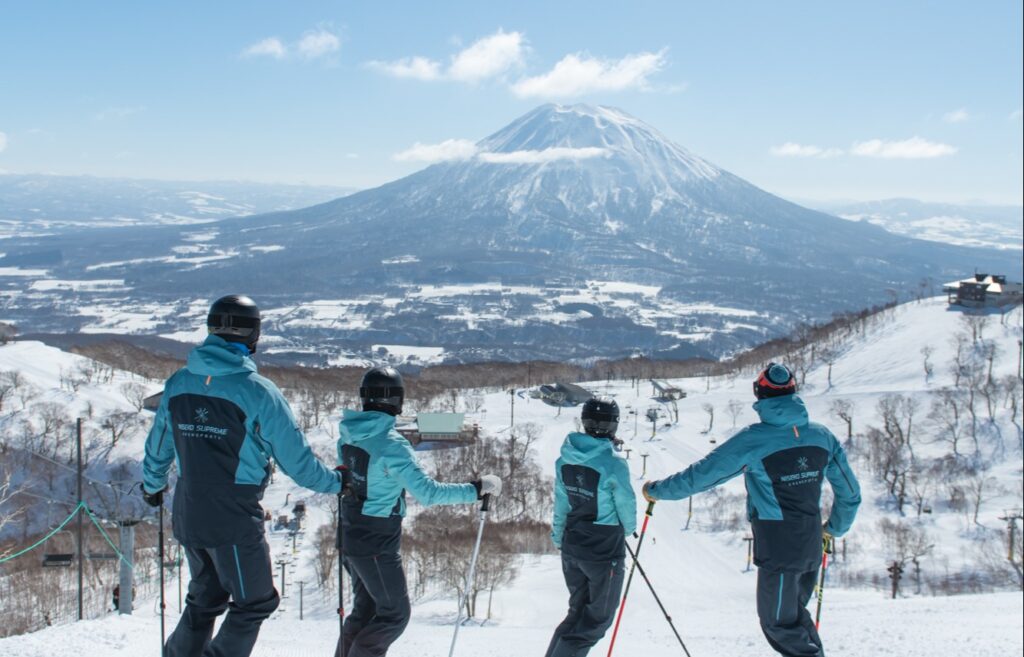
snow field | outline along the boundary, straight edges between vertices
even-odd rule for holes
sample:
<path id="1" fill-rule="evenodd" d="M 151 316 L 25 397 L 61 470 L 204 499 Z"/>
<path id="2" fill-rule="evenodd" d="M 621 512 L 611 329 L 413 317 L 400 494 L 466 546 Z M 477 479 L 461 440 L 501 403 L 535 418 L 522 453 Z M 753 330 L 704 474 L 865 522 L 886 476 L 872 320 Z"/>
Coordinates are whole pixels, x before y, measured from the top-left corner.
<path id="1" fill-rule="evenodd" d="M 756 571 L 745 572 L 746 554 L 743 532 L 708 532 L 704 496 L 696 497 L 691 528 L 686 531 L 687 502 L 663 502 L 656 506 L 640 559 L 694 657 L 716 655 L 741 657 L 773 655 L 760 633 L 754 603 Z M 856 657 L 887 655 L 914 657 L 1024 655 L 1024 597 L 1018 592 L 948 597 L 912 596 L 890 601 L 881 590 L 829 588 L 826 592 L 822 631 L 828 655 Z M 811 372 L 803 395 L 813 418 L 842 436 L 841 423 L 828 415 L 828 406 L 837 396 L 853 400 L 858 410 L 856 432 L 879 422 L 873 406 L 885 392 L 900 392 L 925 401 L 928 392 L 949 384 L 950 337 L 960 328 L 958 313 L 948 311 L 940 298 L 896 308 L 893 319 L 848 345 L 833 368 L 833 389 L 827 390 L 824 367 Z M 634 390 L 625 382 L 592 382 L 589 389 L 616 397 L 624 412 L 619 434 L 631 451 L 629 463 L 638 490 L 642 480 L 670 475 L 696 460 L 733 433 L 732 419 L 724 410 L 731 399 L 744 402 L 736 428 L 755 421 L 748 376 L 672 381 L 690 394 L 679 403 L 680 423 L 660 428 L 654 441 L 644 413 L 654 405 L 649 382 Z M 494 594 L 494 618 L 480 626 L 473 622 L 462 628 L 457 654 L 490 657 L 542 655 L 553 630 L 565 613 L 567 597 L 557 556 L 525 556 L 517 582 Z M 279 610 L 265 623 L 255 654 L 261 656 L 331 654 L 337 635 L 334 593 L 325 596 L 313 589 L 312 540 L 317 526 L 328 521 L 328 510 L 309 504 L 306 531 L 297 538 L 298 556 L 285 532 L 267 532 L 274 559 L 288 558 L 286 595 Z M 0 640 L 2 657 L 155 655 L 159 627 L 153 600 L 145 600 L 131 619 L 114 616 Z M 639 574 L 634 579 L 616 649 L 620 656 L 660 657 L 683 654 Z M 393 657 L 446 656 L 455 618 L 455 599 L 436 595 L 414 602 L 412 624 L 389 653 Z M 884 507 L 886 495 L 868 472 L 858 468 L 865 499 L 849 540 L 860 548 L 833 568 L 883 571 L 886 558 L 873 527 L 881 517 L 897 517 Z M 534 422 L 542 429 L 535 452 L 543 468 L 552 469 L 565 433 L 574 429 L 580 409 L 555 409 L 537 400 L 516 397 L 516 424 Z M 57 386 L 57 367 L 69 368 L 77 357 L 35 343 L 0 346 L 0 369 L 22 368 L 40 387 Z M 938 513 L 922 520 L 939 544 L 933 566 L 955 568 L 971 562 L 977 536 L 957 514 Z M 1001 327 L 996 316 L 985 334 L 999 341 L 1004 354 L 996 364 L 997 376 L 1015 372 L 1016 340 L 1021 337 L 1018 318 Z M 500 438 L 507 435 L 510 418 L 509 394 L 498 391 L 484 395 L 486 413 L 479 419 L 485 431 Z M 296 499 L 312 497 L 280 475 L 268 490 L 264 506 L 275 516 L 289 512 Z M 1020 481 L 1021 457 L 1012 446 L 1017 437 L 1004 431 L 1010 456 L 992 472 L 1008 488 Z M 1016 499 L 1011 491 L 983 505 L 980 522 L 991 529 L 1003 526 L 997 516 Z M 926 383 L 919 349 L 926 344 L 934 347 L 935 378 Z M 116 386 L 107 391 L 90 388 L 79 393 L 124 406 Z M 325 429 L 309 436 L 318 451 L 330 453 L 334 443 Z M 118 453 L 136 458 L 141 454 L 141 437 L 118 445 Z M 168 581 L 169 630 L 176 620 L 176 582 Z M 710 402 L 716 407 L 715 427 L 707 436 L 700 433 L 708 422 L 701 405 Z M 306 581 L 305 620 L 298 620 L 297 581 Z M 945 446 L 920 446 L 925 456 L 938 455 Z M 742 494 L 742 481 L 734 480 L 725 487 L 729 493 Z M 606 654 L 608 638 L 593 649 L 591 655 Z M 646 476 L 640 453 L 648 453 Z M 904 593 L 913 590 L 905 574 Z"/>

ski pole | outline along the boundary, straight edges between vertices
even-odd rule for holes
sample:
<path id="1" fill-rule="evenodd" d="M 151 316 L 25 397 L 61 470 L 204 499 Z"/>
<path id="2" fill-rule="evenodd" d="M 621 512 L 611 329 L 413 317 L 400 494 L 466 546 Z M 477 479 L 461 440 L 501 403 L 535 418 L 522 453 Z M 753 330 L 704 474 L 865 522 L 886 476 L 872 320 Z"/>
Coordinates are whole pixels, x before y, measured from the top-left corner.
<path id="1" fill-rule="evenodd" d="M 816 630 L 820 628 L 820 622 L 823 598 L 823 594 L 828 564 L 828 552 L 823 551 L 821 573 L 817 590 L 817 599 L 815 623 Z"/>
<path id="2" fill-rule="evenodd" d="M 464 589 L 464 596 L 460 596 L 458 611 L 453 637 L 449 652 L 449 657 L 453 657 L 461 623 L 462 617 L 462 608 L 468 601 L 471 588 L 475 580 L 475 569 L 481 544 L 482 536 L 487 514 L 489 509 L 490 494 L 483 495 L 483 499 L 480 510 L 480 521 L 474 548 L 471 559 L 470 567 L 468 572 Z"/>
<path id="3" fill-rule="evenodd" d="M 691 657 L 685 644 L 674 624 L 672 618 L 668 613 L 654 589 L 653 586 L 633 551 L 627 543 L 626 548 L 630 555 L 637 569 L 646 583 L 656 602 L 664 615 L 687 657 Z"/>
<path id="4" fill-rule="evenodd" d="M 344 489 L 337 494 L 338 509 L 337 514 L 337 521 L 336 540 L 338 567 L 338 602 L 339 630 L 339 640 L 337 653 L 339 657 L 345 657 L 346 649 L 344 638 L 344 622 L 345 618 L 344 605 L 344 568 L 343 561 L 344 557 L 343 544 L 342 521 L 342 506 Z"/>
<path id="5" fill-rule="evenodd" d="M 336 657 L 345 657 L 347 650 L 344 639 L 344 623 L 345 619 L 344 604 L 344 566 L 343 561 L 344 557 L 343 540 L 343 499 L 346 493 L 348 467 L 340 465 L 335 468 L 341 478 L 342 486 L 337 495 L 336 542 L 338 573 L 338 607 L 337 611 L 339 618 L 339 637 L 336 652 Z"/>
<path id="6" fill-rule="evenodd" d="M 611 657 L 614 647 L 625 606 L 629 590 L 637 564 L 636 558 L 639 554 L 641 549 L 648 525 L 649 521 L 652 516 L 655 503 L 654 501 L 650 501 L 645 512 L 645 516 L 634 555 L 634 560 L 628 576 L 616 620 L 608 652 L 606 657 Z"/>
<path id="7" fill-rule="evenodd" d="M 165 638 L 165 592 L 164 569 L 165 554 L 164 515 L 164 506 L 162 500 L 158 511 L 159 519 L 159 526 L 158 533 L 159 547 L 158 551 L 159 555 L 160 587 L 160 627 L 161 655 L 166 655 Z"/>

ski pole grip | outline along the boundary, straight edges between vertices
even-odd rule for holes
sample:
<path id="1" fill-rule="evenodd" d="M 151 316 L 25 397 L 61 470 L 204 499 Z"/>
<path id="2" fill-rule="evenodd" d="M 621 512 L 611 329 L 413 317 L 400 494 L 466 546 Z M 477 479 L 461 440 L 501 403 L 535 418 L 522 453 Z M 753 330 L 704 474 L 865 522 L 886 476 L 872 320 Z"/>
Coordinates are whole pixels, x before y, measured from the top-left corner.
<path id="1" fill-rule="evenodd" d="M 649 501 L 648 504 L 645 514 L 647 516 L 653 516 L 653 512 L 655 504 L 655 501 Z"/>
<path id="2" fill-rule="evenodd" d="M 491 494 L 489 493 L 484 495 L 482 499 L 481 512 L 485 513 L 489 511 L 489 506 L 491 499 Z"/>

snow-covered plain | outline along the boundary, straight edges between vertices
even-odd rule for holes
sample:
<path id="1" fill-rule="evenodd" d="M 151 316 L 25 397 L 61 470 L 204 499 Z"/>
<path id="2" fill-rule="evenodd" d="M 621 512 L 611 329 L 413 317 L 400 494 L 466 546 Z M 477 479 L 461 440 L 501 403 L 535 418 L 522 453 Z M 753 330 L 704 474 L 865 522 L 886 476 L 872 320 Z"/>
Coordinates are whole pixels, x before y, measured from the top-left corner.
<path id="1" fill-rule="evenodd" d="M 754 657 L 773 654 L 760 634 L 754 606 L 755 571 L 747 572 L 743 531 L 708 531 L 708 497 L 702 495 L 694 503 L 694 518 L 687 530 L 687 503 L 661 503 L 656 507 L 640 559 L 694 656 Z M 827 589 L 822 631 L 828 655 L 934 657 L 944 655 L 990 657 L 1024 654 L 1024 597 L 1018 592 L 942 597 L 913 596 L 910 577 L 904 578 L 904 597 L 891 601 L 882 588 Z M 823 366 L 810 373 L 803 394 L 814 417 L 841 435 L 842 425 L 827 413 L 832 400 L 841 396 L 857 405 L 858 431 L 878 421 L 873 406 L 885 392 L 900 392 L 924 402 L 930 392 L 949 384 L 950 337 L 961 328 L 958 312 L 948 310 L 941 298 L 897 307 L 891 321 L 877 326 L 847 345 L 833 367 L 831 390 Z M 745 376 L 672 381 L 690 393 L 679 405 L 679 423 L 670 425 L 666 411 L 653 441 L 650 424 L 643 417 L 650 406 L 670 410 L 650 398 L 650 384 L 632 389 L 628 382 L 591 382 L 587 387 L 616 397 L 625 414 L 619 432 L 630 452 L 630 466 L 638 487 L 644 478 L 668 476 L 696 460 L 735 431 L 725 409 L 731 399 L 744 402 L 736 427 L 753 422 L 749 377 Z M 482 625 L 470 624 L 461 631 L 457 655 L 499 657 L 543 654 L 552 630 L 564 613 L 567 599 L 557 556 L 524 557 L 521 575 L 511 587 L 495 593 L 493 618 Z M 328 520 L 323 509 L 311 508 L 307 531 L 298 540 L 298 555 L 292 556 L 291 541 L 283 531 L 268 534 L 275 558 L 289 558 L 287 592 L 279 611 L 265 624 L 255 654 L 266 657 L 331 654 L 338 630 L 333 601 L 312 588 L 312 528 Z M 159 622 L 153 598 L 146 598 L 132 618 L 113 616 L 0 640 L 0 655 L 7 657 L 88 657 L 157 654 Z M 615 653 L 622 656 L 664 657 L 683 654 L 640 577 L 634 580 Z M 867 571 L 883 575 L 887 556 L 873 527 L 881 517 L 896 517 L 883 490 L 864 469 L 859 470 L 866 497 L 850 538 L 849 561 L 838 560 L 830 572 Z M 412 624 L 389 653 L 393 657 L 422 657 L 447 654 L 456 604 L 450 597 L 429 596 L 415 603 Z M 924 563 L 929 571 L 955 570 L 969 563 L 978 549 L 978 531 L 958 513 L 942 512 L 936 504 L 936 513 L 918 521 L 936 540 L 937 552 Z M 516 397 L 515 424 L 533 422 L 541 429 L 536 456 L 548 468 L 555 461 L 563 435 L 574 428 L 579 409 L 556 409 L 524 394 Z M 0 369 L 22 368 L 39 387 L 56 386 L 57 367 L 69 369 L 75 357 L 40 345 L 17 344 L 0 347 Z M 1008 491 L 984 504 L 978 520 L 986 528 L 999 528 L 1002 509 L 1015 504 L 1022 463 L 1014 434 L 1003 431 L 1010 455 L 992 470 Z M 996 376 L 1016 374 L 1017 340 L 1021 338 L 1019 311 L 1004 328 L 994 315 L 985 335 L 1000 344 L 1003 354 L 995 364 Z M 482 394 L 486 412 L 478 416 L 483 430 L 500 438 L 508 433 L 511 412 L 507 391 Z M 268 491 L 264 506 L 278 515 L 306 493 L 282 477 Z M 934 378 L 925 381 L 920 348 L 933 346 Z M 176 581 L 169 582 L 168 628 L 177 620 Z M 329 452 L 333 441 L 325 429 L 309 436 L 317 449 Z M 705 435 L 704 402 L 718 408 L 714 429 Z M 305 619 L 300 621 L 296 582 L 306 581 Z M 142 452 L 138 438 L 118 445 L 121 454 Z M 725 488 L 731 494 L 742 494 L 742 482 L 736 479 Z M 939 455 L 941 445 L 919 446 L 923 453 Z M 605 655 L 609 644 L 606 638 L 590 654 Z M 116 404 L 116 393 L 107 392 L 106 404 Z"/>

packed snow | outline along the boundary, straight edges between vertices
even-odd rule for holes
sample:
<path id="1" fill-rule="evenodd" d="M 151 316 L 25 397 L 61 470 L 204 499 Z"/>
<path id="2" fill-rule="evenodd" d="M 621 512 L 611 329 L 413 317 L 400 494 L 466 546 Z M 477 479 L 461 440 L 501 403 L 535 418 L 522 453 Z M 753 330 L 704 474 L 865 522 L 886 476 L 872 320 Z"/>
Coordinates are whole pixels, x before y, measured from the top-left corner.
<path id="1" fill-rule="evenodd" d="M 886 493 L 867 471 L 858 470 L 866 497 L 849 539 L 849 561 L 838 558 L 829 573 L 836 585 L 844 573 L 865 569 L 882 576 L 882 587 L 827 588 L 821 632 L 828 654 L 855 657 L 886 655 L 906 657 L 1024 655 L 1024 597 L 1018 592 L 932 597 L 913 594 L 910 576 L 904 578 L 903 598 L 890 600 L 884 587 L 885 553 L 873 525 L 895 513 L 886 507 Z M 717 499 L 703 493 L 694 500 L 694 516 L 688 530 L 686 502 L 663 502 L 656 506 L 640 558 L 693 656 L 755 657 L 772 654 L 760 633 L 754 603 L 755 570 L 748 571 L 743 531 L 711 531 L 708 517 Z M 842 397 L 857 405 L 859 429 L 879 422 L 873 407 L 885 393 L 897 392 L 920 400 L 950 382 L 951 336 L 962 328 L 959 315 L 938 298 L 896 308 L 891 319 L 846 342 L 832 367 L 831 388 L 824 365 L 809 372 L 803 394 L 813 417 L 842 437 L 845 429 L 828 411 L 831 400 Z M 638 489 L 644 479 L 667 476 L 694 462 L 736 430 L 725 410 L 731 400 L 743 402 L 735 427 L 755 421 L 748 375 L 670 381 L 690 394 L 678 403 L 679 423 L 672 423 L 672 406 L 651 399 L 651 384 L 608 381 L 584 383 L 590 390 L 615 396 L 624 414 L 619 433 L 630 453 L 629 465 Z M 461 631 L 456 654 L 495 657 L 541 655 L 567 604 L 557 555 L 524 556 L 520 578 L 495 594 L 492 620 L 467 624 Z M 324 510 L 313 507 L 294 554 L 285 531 L 267 533 L 275 559 L 288 558 L 286 593 L 279 610 L 264 624 L 255 654 L 261 657 L 330 654 L 337 636 L 336 601 L 313 589 L 312 529 L 328 520 Z M 114 657 L 156 653 L 160 625 L 153 597 L 145 597 L 132 617 L 114 615 L 0 640 L 3 657 Z M 665 657 L 683 654 L 639 575 L 632 584 L 615 655 Z M 435 595 L 415 601 L 411 625 L 388 654 L 394 657 L 446 655 L 456 612 L 453 598 Z M 552 467 L 565 433 L 575 430 L 580 409 L 551 407 L 523 392 L 515 397 L 515 422 L 538 424 L 537 457 L 546 469 Z M 937 513 L 919 520 L 940 545 L 926 567 L 936 570 L 960 568 L 979 548 L 976 533 L 960 513 Z M 59 387 L 59 373 L 85 360 L 36 343 L 18 343 L 0 347 L 0 369 L 20 369 L 42 390 Z M 986 528 L 1002 527 L 1002 511 L 1017 502 L 1012 488 L 1020 482 L 1022 461 L 1012 434 L 1005 434 L 1009 455 L 992 471 L 1007 490 L 984 503 L 978 520 Z M 985 331 L 1004 352 L 995 364 L 996 376 L 1015 374 L 1020 312 L 1004 327 L 996 314 Z M 507 391 L 481 392 L 485 411 L 478 419 L 484 431 L 500 438 L 508 433 L 512 409 Z M 280 476 L 268 490 L 264 506 L 276 515 L 307 494 Z M 84 386 L 72 403 L 81 406 L 95 398 L 110 406 L 125 406 L 113 387 Z M 177 620 L 177 580 L 168 578 L 168 631 Z M 334 441 L 326 428 L 309 435 L 314 447 L 329 453 Z M 934 377 L 925 379 L 920 348 L 933 346 Z M 141 455 L 141 435 L 118 445 L 119 454 Z M 714 428 L 705 435 L 705 402 L 719 409 Z M 661 417 L 653 432 L 644 414 L 653 406 Z M 724 489 L 730 495 L 742 494 L 742 480 L 733 480 Z M 299 619 L 298 584 L 304 581 L 303 620 Z M 607 636 L 590 654 L 603 656 L 608 650 Z M 942 446 L 921 445 L 922 450 L 938 454 Z"/>

